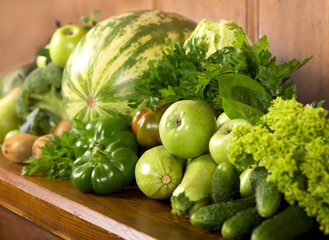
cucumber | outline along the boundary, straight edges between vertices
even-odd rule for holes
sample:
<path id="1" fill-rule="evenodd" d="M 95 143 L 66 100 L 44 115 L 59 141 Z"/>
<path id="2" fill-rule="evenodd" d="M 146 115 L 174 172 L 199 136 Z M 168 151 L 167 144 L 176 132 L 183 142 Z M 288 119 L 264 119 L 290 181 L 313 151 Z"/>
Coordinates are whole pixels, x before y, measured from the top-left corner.
<path id="1" fill-rule="evenodd" d="M 268 174 L 268 172 L 266 168 L 264 167 L 258 167 L 254 168 L 251 174 L 250 179 L 250 184 L 253 192 L 255 192 L 256 188 L 256 187 L 258 184 L 258 183 L 266 181 Z"/>
<path id="2" fill-rule="evenodd" d="M 225 221 L 221 229 L 221 233 L 224 238 L 227 239 L 240 239 L 245 237 L 249 238 L 254 228 L 258 226 L 261 222 L 263 218 L 259 215 L 257 209 L 253 207 L 246 210 L 242 211 Z"/>
<path id="3" fill-rule="evenodd" d="M 176 188 L 173 193 L 171 199 L 172 214 L 180 216 L 189 216 L 200 208 L 210 203 L 211 193 L 212 189 L 212 177 L 217 166 L 215 162 L 212 158 L 210 154 L 204 154 L 190 161 L 187 166 L 182 180 L 180 184 Z"/>
<path id="4" fill-rule="evenodd" d="M 265 182 L 267 183 L 262 183 L 257 186 L 255 195 L 256 197 L 256 204 L 258 212 L 261 216 L 265 218 L 272 217 L 276 213 L 279 208 L 281 202 L 282 196 L 277 187 L 277 186 L 270 182 Z"/>
<path id="5" fill-rule="evenodd" d="M 191 215 L 190 220 L 192 225 L 209 230 L 213 230 L 220 229 L 224 222 L 239 212 L 255 206 L 255 196 L 251 196 L 246 198 L 233 200 L 233 201 L 214 203 L 210 205 L 201 208 L 193 214 Z"/>
<path id="6" fill-rule="evenodd" d="M 268 171 L 263 167 L 256 167 L 253 171 L 251 175 L 251 185 L 255 192 L 256 200 L 256 204 L 258 212 L 262 217 L 267 218 L 274 216 L 278 209 L 280 205 L 282 198 L 282 194 L 274 183 L 267 181 Z"/>
<path id="7" fill-rule="evenodd" d="M 253 230 L 252 237 L 251 235 L 251 240 L 291 240 L 300 237 L 305 234 L 313 228 L 315 227 L 315 223 L 314 219 L 310 218 L 301 207 L 297 206 L 290 206 L 272 218 L 266 220 Z"/>
<path id="8" fill-rule="evenodd" d="M 227 201 L 235 199 L 239 196 L 239 185 L 240 187 L 239 173 L 236 167 L 232 164 L 228 162 L 221 162 L 217 167 L 213 175 L 212 182 L 212 199 L 214 203 L 219 202 Z"/>
<path id="9" fill-rule="evenodd" d="M 243 171 L 240 176 L 240 195 L 242 198 L 250 196 L 254 194 L 254 192 L 251 187 L 250 181 L 250 177 L 253 171 L 253 168 L 248 168 Z"/>

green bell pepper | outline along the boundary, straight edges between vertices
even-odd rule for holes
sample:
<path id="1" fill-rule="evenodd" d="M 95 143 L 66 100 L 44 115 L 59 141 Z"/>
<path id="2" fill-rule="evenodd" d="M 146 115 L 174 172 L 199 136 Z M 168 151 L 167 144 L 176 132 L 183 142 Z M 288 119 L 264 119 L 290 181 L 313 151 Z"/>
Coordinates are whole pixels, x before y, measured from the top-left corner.
<path id="1" fill-rule="evenodd" d="M 91 121 L 86 125 L 81 137 L 75 142 L 74 151 L 76 158 L 83 156 L 86 151 L 94 147 L 99 144 L 101 144 L 105 146 L 112 142 L 116 140 L 120 140 L 136 152 L 138 147 L 137 141 L 135 136 L 131 131 L 130 125 L 123 120 L 119 118 L 109 117 L 103 117 Z"/>
<path id="2" fill-rule="evenodd" d="M 137 142 L 134 134 L 129 129 L 131 127 L 122 120 L 117 118 L 108 117 L 94 120 L 87 124 L 82 137 L 76 143 L 74 147 L 74 151 L 77 158 L 73 164 L 71 178 L 73 185 L 83 192 L 87 192 L 94 191 L 100 194 L 108 194 L 116 192 L 132 182 L 135 177 L 134 173 L 136 164 L 138 159 L 137 154 Z"/>

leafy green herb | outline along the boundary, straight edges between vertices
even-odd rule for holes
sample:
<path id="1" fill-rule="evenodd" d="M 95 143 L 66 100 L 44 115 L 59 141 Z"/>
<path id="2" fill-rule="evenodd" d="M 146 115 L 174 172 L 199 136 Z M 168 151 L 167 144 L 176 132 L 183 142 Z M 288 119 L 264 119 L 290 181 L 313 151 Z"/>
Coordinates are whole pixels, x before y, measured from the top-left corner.
<path id="1" fill-rule="evenodd" d="M 325 100 L 320 100 L 318 101 L 313 101 L 311 104 L 311 106 L 315 108 L 320 107 L 322 107 L 325 102 Z"/>
<path id="2" fill-rule="evenodd" d="M 92 12 L 90 17 L 86 16 L 82 16 L 80 19 L 83 23 L 82 27 L 86 29 L 87 30 L 89 30 L 98 23 L 97 20 L 96 20 L 100 12 L 100 10 L 94 10 L 96 11 Z"/>
<path id="3" fill-rule="evenodd" d="M 310 105 L 303 106 L 294 99 L 284 100 L 280 97 L 274 100 L 267 114 L 263 116 L 258 124 L 254 126 L 249 125 L 238 126 L 231 131 L 231 140 L 229 155 L 229 160 L 241 170 L 248 167 L 260 165 L 268 169 L 270 173 L 268 180 L 273 182 L 284 195 L 286 200 L 291 204 L 297 203 L 304 208 L 308 215 L 316 218 L 325 234 L 329 234 L 329 184 L 329 126 L 328 111 L 320 107 L 314 108 Z"/>
<path id="4" fill-rule="evenodd" d="M 180 99 L 192 99 L 198 96 L 201 98 L 205 98 L 209 90 L 201 89 L 197 89 L 196 87 L 199 83 L 196 73 L 204 71 L 203 61 L 205 60 L 205 54 L 203 51 L 199 51 L 196 46 L 197 39 L 188 43 L 190 50 L 187 54 L 182 45 L 175 44 L 175 47 L 172 46 L 171 41 L 168 41 L 168 46 L 167 53 L 163 53 L 163 59 L 157 62 L 153 61 L 149 62 L 150 69 L 144 73 L 136 87 L 137 94 L 132 97 L 129 101 L 131 107 L 136 107 L 144 101 L 144 97 L 148 99 L 148 106 L 155 110 L 159 106 L 167 103 L 168 102 L 174 102 Z M 215 95 L 211 95 L 208 100 L 210 101 Z M 160 98 L 163 102 L 159 103 Z"/>
<path id="5" fill-rule="evenodd" d="M 150 62 L 150 68 L 140 78 L 135 88 L 136 94 L 129 99 L 130 106 L 135 108 L 146 99 L 147 106 L 154 109 L 168 102 L 173 102 L 183 99 L 199 99 L 207 102 L 219 113 L 223 112 L 222 97 L 220 94 L 220 85 L 218 81 L 221 76 L 230 73 L 239 73 L 255 80 L 262 86 L 273 99 L 279 96 L 285 99 L 290 99 L 296 95 L 296 89 L 291 80 L 291 74 L 308 62 L 312 57 L 308 58 L 301 62 L 295 59 L 287 63 L 276 65 L 276 59 L 269 51 L 269 44 L 265 35 L 256 43 L 250 46 L 243 32 L 238 30 L 235 34 L 236 40 L 232 46 L 223 48 L 218 50 L 207 58 L 205 52 L 198 47 L 198 38 L 190 39 L 187 44 L 189 51 L 185 51 L 183 45 L 175 44 L 173 47 L 169 40 L 168 49 L 164 52 L 161 60 Z M 245 92 L 240 94 L 249 94 Z M 235 77 L 240 78 L 237 74 Z"/>
<path id="6" fill-rule="evenodd" d="M 219 89 L 220 95 L 222 99 L 222 105 L 225 112 L 231 119 L 242 118 L 246 119 L 253 123 L 258 122 L 260 117 L 267 112 L 268 107 L 270 107 L 272 99 L 265 89 L 260 83 L 245 75 L 233 73 L 223 75 L 218 79 L 219 83 Z"/>
<path id="7" fill-rule="evenodd" d="M 72 147 L 79 136 L 78 132 L 73 131 L 69 132 L 64 132 L 62 136 L 57 136 L 55 135 L 48 138 L 53 143 L 50 145 L 46 145 L 40 148 L 42 151 L 42 156 L 39 158 L 31 157 L 24 162 L 26 164 L 22 170 L 22 175 L 40 175 L 45 177 L 52 178 L 70 179 L 72 168 L 73 163 L 75 159 L 74 151 Z"/>

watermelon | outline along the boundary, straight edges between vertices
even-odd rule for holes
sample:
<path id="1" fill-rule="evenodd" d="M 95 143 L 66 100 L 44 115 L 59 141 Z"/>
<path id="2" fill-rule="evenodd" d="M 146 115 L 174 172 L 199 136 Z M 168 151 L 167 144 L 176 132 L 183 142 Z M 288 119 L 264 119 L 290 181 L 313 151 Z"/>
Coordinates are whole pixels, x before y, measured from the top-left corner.
<path id="1" fill-rule="evenodd" d="M 78 44 L 72 53 L 65 67 L 63 75 L 62 90 L 64 106 L 70 120 L 77 119 L 85 122 L 100 116 L 115 116 L 130 121 L 134 110 L 128 106 L 128 99 L 135 92 L 134 87 L 141 74 L 149 69 L 149 61 L 160 59 L 164 50 L 167 48 L 168 38 L 173 43 L 182 43 L 190 36 L 196 25 L 194 22 L 182 16 L 177 14 L 154 10 L 146 10 L 123 13 L 100 22 L 93 27 Z"/>

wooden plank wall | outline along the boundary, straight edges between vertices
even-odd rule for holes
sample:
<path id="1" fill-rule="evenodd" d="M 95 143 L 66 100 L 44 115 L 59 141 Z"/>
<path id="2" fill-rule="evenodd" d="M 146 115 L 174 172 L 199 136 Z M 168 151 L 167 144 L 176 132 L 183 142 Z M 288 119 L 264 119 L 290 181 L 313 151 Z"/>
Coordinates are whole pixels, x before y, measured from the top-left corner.
<path id="1" fill-rule="evenodd" d="M 266 34 L 269 40 L 271 53 L 277 57 L 278 62 L 285 62 L 295 58 L 301 60 L 312 55 L 314 59 L 292 76 L 297 83 L 298 98 L 301 102 L 306 103 L 322 99 L 326 100 L 325 108 L 329 109 L 329 0 L 323 0 L 185 0 L 71 0 L 67 1 L 61 0 L 0 0 L 0 74 L 15 66 L 32 60 L 37 48 L 47 42 L 55 28 L 55 19 L 59 20 L 64 24 L 71 22 L 80 23 L 79 17 L 83 15 L 89 15 L 93 10 L 101 9 L 100 20 L 126 11 L 144 9 L 156 9 L 179 13 L 198 22 L 204 18 L 215 21 L 222 19 L 234 20 L 246 31 L 251 40 L 255 41 L 260 37 Z"/>

